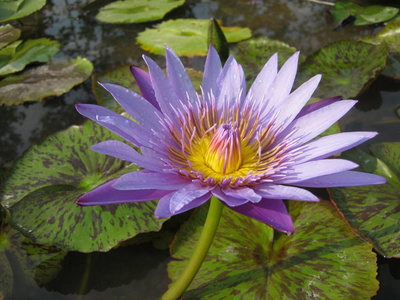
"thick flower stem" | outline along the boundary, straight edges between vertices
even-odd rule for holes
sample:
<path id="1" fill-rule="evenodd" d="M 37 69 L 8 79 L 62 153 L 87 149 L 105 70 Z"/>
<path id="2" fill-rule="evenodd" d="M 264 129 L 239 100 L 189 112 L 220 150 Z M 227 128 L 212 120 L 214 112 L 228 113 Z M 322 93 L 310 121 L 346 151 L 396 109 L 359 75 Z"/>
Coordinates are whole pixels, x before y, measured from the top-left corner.
<path id="1" fill-rule="evenodd" d="M 197 245 L 192 256 L 189 261 L 185 269 L 178 279 L 172 284 L 168 290 L 162 297 L 163 300 L 175 300 L 179 298 L 184 292 L 190 284 L 196 275 L 202 264 L 207 254 L 213 240 L 216 230 L 217 230 L 222 212 L 223 205 L 220 200 L 212 196 L 210 205 L 206 220 L 200 237 Z"/>

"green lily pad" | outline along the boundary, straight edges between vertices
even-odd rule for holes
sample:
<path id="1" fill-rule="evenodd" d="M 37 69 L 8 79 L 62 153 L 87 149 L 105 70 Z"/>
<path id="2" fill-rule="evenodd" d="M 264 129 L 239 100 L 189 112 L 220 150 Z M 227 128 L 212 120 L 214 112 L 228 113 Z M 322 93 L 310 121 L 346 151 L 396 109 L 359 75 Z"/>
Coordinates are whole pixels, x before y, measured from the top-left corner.
<path id="1" fill-rule="evenodd" d="M 344 98 L 353 98 L 359 94 L 367 84 L 371 82 L 386 67 L 386 59 L 389 52 L 385 45 L 376 46 L 365 42 L 345 40 L 332 43 L 327 46 L 320 49 L 308 56 L 304 62 L 299 66 L 299 74 L 296 79 L 296 86 L 317 74 L 322 74 L 322 80 L 313 96 L 324 99 L 334 96 L 341 96 Z"/>
<path id="2" fill-rule="evenodd" d="M 0 0 L 0 22 L 3 22 L 18 19 L 27 16 L 40 9 L 46 4 L 46 0 Z"/>
<path id="3" fill-rule="evenodd" d="M 95 95 L 97 101 L 100 105 L 117 112 L 122 112 L 122 109 L 110 94 L 103 87 L 98 84 L 98 82 L 104 83 L 108 83 L 117 84 L 129 89 L 141 95 L 140 89 L 137 85 L 135 80 L 129 69 L 130 65 L 121 65 L 104 71 L 98 74 L 93 75 L 92 84 L 92 88 Z M 203 73 L 190 68 L 185 69 L 192 81 L 194 88 L 200 93 L 200 86 L 202 82 Z"/>
<path id="4" fill-rule="evenodd" d="M 164 46 L 167 45 L 175 51 L 180 56 L 186 56 L 191 57 L 196 56 L 204 56 L 207 54 L 209 45 L 207 43 L 209 20 L 193 19 L 178 19 L 174 20 L 169 20 L 156 25 L 154 29 L 147 28 L 144 32 L 138 33 L 137 42 L 144 50 L 157 54 L 164 54 L 165 50 Z M 221 26 L 221 28 L 229 44 L 232 43 L 247 39 L 251 37 L 251 32 L 249 28 L 231 27 L 225 27 Z"/>
<path id="5" fill-rule="evenodd" d="M 101 8 L 96 18 L 97 20 L 108 23 L 139 23 L 160 20 L 169 12 L 178 7 L 184 4 L 185 0 L 126 0 L 122 1 L 115 1 Z"/>
<path id="6" fill-rule="evenodd" d="M 139 233 L 159 230 L 164 220 L 157 220 L 154 215 L 155 201 L 136 203 L 127 203 L 119 205 L 91 206 L 80 206 L 76 204 L 76 200 L 90 190 L 125 173 L 138 170 L 138 167 L 108 156 L 91 151 L 89 146 L 108 139 L 121 139 L 99 125 L 88 121 L 81 126 L 73 126 L 66 130 L 50 136 L 39 145 L 32 146 L 21 158 L 16 161 L 3 184 L 0 195 L 3 205 L 10 208 L 11 214 L 11 225 L 36 243 L 51 243 L 64 249 L 84 252 L 99 251 L 107 251 L 122 241 L 130 238 Z"/>
<path id="7" fill-rule="evenodd" d="M 246 77 L 246 82 L 251 85 L 260 71 L 261 69 L 272 55 L 278 52 L 278 64 L 280 68 L 287 59 L 297 51 L 296 48 L 290 46 L 280 41 L 271 39 L 264 37 L 259 38 L 254 38 L 238 43 L 236 47 L 233 50 L 233 55 L 242 66 Z M 300 55 L 300 61 L 304 60 L 304 56 Z"/>
<path id="8" fill-rule="evenodd" d="M 53 41 L 45 38 L 29 40 L 24 41 L 18 40 L 0 50 L 0 56 L 1 60 L 0 65 L 0 75 L 2 76 L 14 73 L 23 70 L 25 67 L 27 65 L 34 62 L 46 62 L 50 60 L 54 54 L 56 54 L 59 50 L 60 45 L 57 41 Z"/>
<path id="9" fill-rule="evenodd" d="M 376 278 L 376 256 L 372 251 L 371 245 L 362 241 L 348 226 L 330 202 L 311 203 L 296 201 L 289 201 L 289 210 L 294 222 L 295 232 L 292 236 L 278 235 L 274 238 L 274 231 L 264 224 L 224 208 L 222 218 L 211 248 L 198 274 L 183 296 L 184 299 L 338 299 L 344 295 L 350 299 L 369 299 L 376 293 L 378 286 Z M 169 274 L 173 281 L 180 275 L 195 247 L 204 223 L 206 210 L 202 206 L 178 232 L 176 241 L 171 247 L 172 256 L 177 259 L 170 262 L 168 268 Z"/>
<path id="10" fill-rule="evenodd" d="M 340 22 L 346 18 L 350 15 L 356 17 L 354 24 L 358 26 L 363 25 L 368 25 L 372 24 L 381 23 L 389 20 L 396 16 L 399 11 L 397 8 L 377 5 L 363 7 L 349 1 L 339 1 L 335 3 L 334 9 L 331 12 L 336 22 Z"/>
<path id="11" fill-rule="evenodd" d="M 17 105 L 23 102 L 30 101 L 38 101 L 49 96 L 59 96 L 71 90 L 71 88 L 85 81 L 90 75 L 93 69 L 93 65 L 85 58 L 77 57 L 79 58 L 60 61 L 52 61 L 47 64 L 28 71 L 21 75 L 9 76 L 0 82 L 0 104 L 13 105 Z"/>
<path id="12" fill-rule="evenodd" d="M 12 25 L 8 24 L 7 25 L 1 26 L 0 29 L 0 49 L 13 42 L 19 38 L 20 36 L 21 31 L 20 30 L 13 27 Z"/>
<path id="13" fill-rule="evenodd" d="M 383 143 L 372 145 L 370 149 L 374 153 L 375 157 L 359 150 L 352 150 L 345 153 L 342 157 L 348 158 L 360 165 L 362 171 L 371 172 L 386 177 L 389 184 L 382 185 L 364 186 L 360 187 L 334 188 L 330 189 L 331 194 L 331 198 L 342 213 L 352 228 L 353 228 L 366 239 L 371 242 L 376 249 L 386 257 L 400 257 L 400 163 L 400 143 Z"/>
<path id="14" fill-rule="evenodd" d="M 388 46 L 390 52 L 400 52 L 400 21 L 395 21 L 397 22 L 392 22 L 387 25 L 380 31 L 375 35 L 368 35 L 363 37 L 362 40 L 369 43 L 376 44 L 374 45 L 384 44 Z"/>

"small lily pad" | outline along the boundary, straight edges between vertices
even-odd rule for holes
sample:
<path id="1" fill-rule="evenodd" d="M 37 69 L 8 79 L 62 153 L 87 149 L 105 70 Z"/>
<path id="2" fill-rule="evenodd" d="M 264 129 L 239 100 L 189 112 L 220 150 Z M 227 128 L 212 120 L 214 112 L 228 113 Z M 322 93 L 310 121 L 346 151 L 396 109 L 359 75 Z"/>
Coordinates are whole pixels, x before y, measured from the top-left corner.
<path id="1" fill-rule="evenodd" d="M 363 41 L 377 45 L 382 44 L 386 44 L 391 52 L 400 52 L 400 21 L 395 21 L 397 22 L 392 22 L 387 25 L 380 31 L 375 35 L 368 35 L 363 37 L 362 39 Z"/>
<path id="2" fill-rule="evenodd" d="M 27 16 L 40 9 L 46 4 L 46 0 L 2 0 L 0 3 L 0 22 L 4 22 L 21 18 Z"/>
<path id="3" fill-rule="evenodd" d="M 17 105 L 23 102 L 30 101 L 38 101 L 49 96 L 59 96 L 67 92 L 73 87 L 85 81 L 90 75 L 93 69 L 93 65 L 85 58 L 79 57 L 75 59 L 70 59 L 63 61 L 52 61 L 45 65 L 36 68 L 20 75 L 10 76 L 0 82 L 0 104 L 13 105 Z"/>
<path id="4" fill-rule="evenodd" d="M 383 143 L 371 145 L 371 150 L 375 156 L 370 155 L 360 150 L 350 150 L 341 157 L 348 158 L 361 166 L 361 171 L 372 172 L 387 178 L 389 184 L 357 187 L 337 188 L 330 189 L 331 194 L 331 198 L 342 213 L 352 228 L 354 228 L 358 233 L 371 242 L 376 249 L 386 257 L 393 257 L 400 258 L 400 159 L 400 143 Z"/>
<path id="5" fill-rule="evenodd" d="M 0 29 L 0 49 L 4 47 L 18 39 L 20 36 L 21 31 L 20 30 L 13 27 L 12 25 L 8 24 L 7 25 L 1 26 Z"/>
<path id="6" fill-rule="evenodd" d="M 125 0 L 123 1 L 115 1 L 101 8 L 99 13 L 96 17 L 97 20 L 108 23 L 139 23 L 160 20 L 169 12 L 178 7 L 184 4 L 185 0 Z"/>
<path id="7" fill-rule="evenodd" d="M 334 96 L 341 96 L 344 98 L 353 98 L 359 94 L 367 84 L 379 75 L 386 65 L 386 60 L 389 53 L 387 47 L 383 45 L 376 46 L 371 44 L 359 41 L 344 40 L 332 43 L 318 50 L 306 58 L 299 68 L 299 74 L 296 79 L 296 86 L 304 82 L 316 74 L 322 74 L 322 80 L 313 96 L 324 99 Z"/>
<path id="8" fill-rule="evenodd" d="M 178 19 L 174 20 L 169 20 L 156 25 L 154 29 L 147 28 L 144 32 L 138 33 L 137 42 L 143 49 L 156 54 L 164 54 L 165 50 L 164 46 L 167 45 L 172 49 L 180 56 L 186 56 L 191 57 L 196 56 L 204 56 L 207 54 L 209 45 L 207 43 L 209 20 L 191 19 Z M 249 28 L 233 27 L 226 27 L 220 26 L 229 44 L 247 39 L 251 37 L 251 32 Z"/>
<path id="9" fill-rule="evenodd" d="M 40 144 L 32 147 L 20 158 L 15 162 L 2 186 L 0 198 L 4 206 L 10 208 L 11 214 L 11 226 L 19 231 L 36 243 L 51 243 L 63 249 L 83 252 L 102 251 L 107 251 L 121 242 L 143 232 L 158 231 L 165 220 L 157 220 L 154 215 L 156 201 L 99 206 L 80 206 L 76 204 L 76 200 L 90 190 L 125 173 L 138 170 L 137 166 L 128 163 L 90 150 L 90 146 L 108 139 L 121 139 L 94 122 L 88 121 L 81 126 L 73 126 L 66 130 L 50 136 Z"/>
<path id="10" fill-rule="evenodd" d="M 50 40 L 45 38 L 29 40 L 24 41 L 18 40 L 0 50 L 0 55 L 1 59 L 0 66 L 0 75 L 2 76 L 14 73 L 23 70 L 25 67 L 27 65 L 34 62 L 46 62 L 50 60 L 54 54 L 55 54 L 59 51 L 60 45 L 57 41 Z"/>
<path id="11" fill-rule="evenodd" d="M 336 22 L 340 22 L 345 19 L 349 16 L 354 16 L 356 19 L 354 25 L 358 26 L 363 25 L 368 25 L 385 22 L 391 19 L 396 16 L 399 11 L 399 9 L 392 7 L 376 5 L 369 6 L 363 7 L 349 1 L 339 1 L 335 3 L 334 9 L 331 12 Z"/>
<path id="12" fill-rule="evenodd" d="M 345 294 L 347 298 L 370 299 L 376 292 L 380 283 L 376 280 L 376 256 L 372 251 L 371 245 L 362 241 L 348 226 L 329 201 L 314 203 L 295 201 L 289 201 L 289 210 L 293 220 L 295 231 L 292 236 L 280 235 L 274 237 L 274 231 L 266 225 L 225 208 L 215 237 L 208 254 L 196 277 L 183 296 L 184 299 L 336 299 Z M 195 247 L 204 224 L 206 209 L 202 207 L 194 213 L 187 223 L 182 226 L 170 251 L 174 258 L 168 265 L 168 272 L 172 280 L 176 279 L 182 272 Z"/>

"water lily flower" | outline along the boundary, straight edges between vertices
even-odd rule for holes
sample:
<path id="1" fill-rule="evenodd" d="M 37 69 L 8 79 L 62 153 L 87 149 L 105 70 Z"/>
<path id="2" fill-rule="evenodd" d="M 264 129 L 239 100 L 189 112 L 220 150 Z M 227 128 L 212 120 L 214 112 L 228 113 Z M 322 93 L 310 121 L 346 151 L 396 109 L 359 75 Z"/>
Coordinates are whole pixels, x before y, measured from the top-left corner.
<path id="1" fill-rule="evenodd" d="M 80 113 L 112 131 L 140 150 L 120 141 L 108 140 L 92 146 L 92 150 L 128 161 L 140 166 L 143 170 L 126 174 L 93 190 L 79 199 L 77 204 L 94 205 L 146 201 L 160 199 L 154 215 L 158 218 L 164 218 L 181 213 L 201 205 L 214 196 L 232 210 L 265 223 L 283 233 L 292 233 L 295 228 L 282 199 L 318 202 L 318 198 L 304 187 L 318 188 L 355 186 L 386 183 L 385 179 L 377 175 L 352 171 L 358 165 L 345 159 L 329 157 L 355 146 L 375 136 L 376 132 L 347 132 L 316 138 L 350 110 L 355 104 L 356 100 L 342 100 L 338 97 L 324 100 L 310 105 L 306 105 L 319 83 L 321 76 L 316 75 L 291 92 L 297 69 L 299 53 L 293 54 L 278 72 L 278 54 L 273 55 L 264 66 L 247 93 L 243 69 L 231 55 L 223 67 L 215 49 L 211 47 L 206 60 L 201 92 L 197 93 L 181 61 L 171 49 L 166 48 L 166 76 L 160 67 L 151 59 L 144 56 L 149 73 L 132 66 L 131 70 L 143 96 L 118 85 L 105 83 L 101 84 L 136 122 L 100 106 L 79 103 L 76 108 Z"/>

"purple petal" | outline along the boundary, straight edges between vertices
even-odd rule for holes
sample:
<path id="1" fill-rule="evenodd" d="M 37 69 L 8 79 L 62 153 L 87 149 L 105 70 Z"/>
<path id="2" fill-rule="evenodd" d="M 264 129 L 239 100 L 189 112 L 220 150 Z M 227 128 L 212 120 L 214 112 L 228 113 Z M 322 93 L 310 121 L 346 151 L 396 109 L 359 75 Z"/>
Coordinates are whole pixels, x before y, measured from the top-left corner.
<path id="1" fill-rule="evenodd" d="M 182 178 L 175 174 L 163 173 L 147 172 L 146 170 L 123 174 L 115 183 L 113 187 L 119 190 L 136 190 L 149 189 L 172 190 L 177 190 L 191 183 L 191 181 Z"/>
<path id="2" fill-rule="evenodd" d="M 135 149 L 128 145 L 122 142 L 114 140 L 109 140 L 97 144 L 90 147 L 92 150 L 97 152 L 115 157 L 124 160 L 134 163 L 136 165 L 146 169 L 156 171 L 160 171 L 164 168 L 164 164 L 159 159 L 155 158 L 148 157 L 144 155 L 139 154 Z"/>
<path id="3" fill-rule="evenodd" d="M 272 227 L 277 230 L 282 232 L 286 234 L 290 234 L 294 232 L 293 223 L 289 214 L 288 213 L 284 203 L 282 200 L 274 200 L 264 199 L 258 203 L 247 203 L 243 205 L 236 207 L 229 207 L 233 210 L 239 213 L 264 223 Z"/>
<path id="4" fill-rule="evenodd" d="M 346 171 L 342 172 L 318 177 L 294 183 L 296 186 L 311 187 L 321 188 L 328 187 L 337 187 L 360 186 L 369 185 L 384 184 L 388 182 L 384 177 L 373 174 L 366 173 L 354 171 Z"/>
<path id="5" fill-rule="evenodd" d="M 121 137 L 127 141 L 139 147 L 143 145 L 149 145 L 149 134 L 144 141 L 143 139 L 143 133 L 144 129 L 140 128 L 140 126 L 129 119 L 103 107 L 97 105 L 85 104 L 76 104 L 76 108 L 79 113 L 86 117 L 103 126 Z"/>
<path id="6" fill-rule="evenodd" d="M 309 201 L 318 202 L 320 199 L 310 192 L 306 190 L 299 188 L 291 186 L 278 185 L 265 183 L 262 183 L 254 187 L 254 191 L 261 196 L 266 199 L 285 199 L 290 200 Z"/>
<path id="7" fill-rule="evenodd" d="M 77 200 L 77 204 L 86 206 L 93 205 L 101 205 L 122 203 L 129 202 L 139 202 L 159 199 L 171 192 L 172 191 L 150 190 L 151 189 L 145 190 L 125 191 L 117 190 L 112 187 L 116 180 L 114 180 L 100 186 L 84 195 Z"/>
<path id="8" fill-rule="evenodd" d="M 355 105 L 357 101 L 351 100 L 336 101 L 311 112 L 301 117 L 296 119 L 284 130 L 278 136 L 275 143 L 279 143 L 283 139 L 285 139 L 290 133 L 294 132 L 290 137 L 291 140 L 297 140 L 296 145 L 298 146 L 312 139 L 327 129 L 351 109 Z"/>
<path id="9" fill-rule="evenodd" d="M 204 186 L 197 183 L 192 183 L 180 189 L 174 193 L 170 200 L 170 204 L 169 211 L 175 214 L 192 201 L 201 197 L 207 194 L 210 199 L 211 195 L 210 191 L 215 187 L 211 186 Z"/>
<path id="10" fill-rule="evenodd" d="M 343 98 L 341 97 L 331 97 L 311 104 L 304 107 L 303 108 L 299 113 L 297 116 L 297 118 L 299 118 L 303 116 L 316 110 L 336 102 L 343 100 Z"/>
<path id="11" fill-rule="evenodd" d="M 354 147 L 376 136 L 378 134 L 375 132 L 347 132 L 343 133 L 334 134 L 320 138 L 305 145 L 301 149 L 301 153 L 296 159 L 296 163 L 302 163 L 310 160 L 323 159 L 344 151 Z"/>
<path id="12" fill-rule="evenodd" d="M 125 111 L 137 121 L 143 124 L 147 127 L 151 127 L 157 131 L 162 131 L 163 129 L 160 123 L 159 111 L 149 102 L 134 92 L 124 87 L 118 85 L 105 83 L 107 84 L 101 84 L 114 98 L 124 109 Z"/>
<path id="13" fill-rule="evenodd" d="M 211 94 L 211 90 L 214 96 L 218 97 L 219 93 L 219 90 L 217 86 L 217 79 L 221 73 L 222 67 L 220 59 L 218 54 L 214 47 L 210 45 L 210 48 L 206 59 L 203 78 L 202 84 L 202 88 L 205 97 L 208 97 L 208 94 Z"/>
<path id="14" fill-rule="evenodd" d="M 311 97 L 318 85 L 321 79 L 321 75 L 317 75 L 312 78 L 303 84 L 287 97 L 287 98 L 281 105 L 277 107 L 279 113 L 275 122 L 277 126 L 283 129 L 294 120 L 294 119 L 304 106 Z"/>
<path id="15" fill-rule="evenodd" d="M 317 177 L 331 174 L 350 170 L 358 167 L 358 165 L 350 161 L 342 159 L 323 159 L 325 160 L 312 161 L 289 167 L 284 178 L 275 180 L 275 182 L 285 184 L 293 183 L 302 181 Z"/>
<path id="16" fill-rule="evenodd" d="M 230 207 L 234 207 L 245 204 L 246 203 L 249 201 L 248 199 L 244 198 L 233 197 L 225 194 L 218 185 L 212 190 L 212 194 L 220 200 Z"/>
<path id="17" fill-rule="evenodd" d="M 171 193 L 160 199 L 160 200 L 155 211 L 155 215 L 157 219 L 160 219 L 169 217 L 173 215 L 179 214 L 186 211 L 194 208 L 199 206 L 203 204 L 209 200 L 211 196 L 210 193 L 208 193 L 198 198 L 193 200 L 179 210 L 175 212 L 174 213 L 170 211 L 170 202 L 175 193 Z"/>
<path id="18" fill-rule="evenodd" d="M 236 188 L 234 189 L 228 186 L 229 187 L 222 188 L 222 190 L 226 195 L 237 198 L 241 199 L 245 199 L 251 202 L 256 203 L 260 202 L 262 198 L 262 197 L 255 192 L 252 188 L 244 186 L 242 187 Z"/>
<path id="19" fill-rule="evenodd" d="M 153 60 L 148 57 L 144 56 L 144 59 L 149 68 L 149 72 L 156 98 L 163 113 L 171 116 L 172 108 L 182 109 L 182 105 L 179 99 L 167 78 L 164 73 L 160 68 Z M 180 99 L 183 101 L 184 99 Z"/>
<path id="20" fill-rule="evenodd" d="M 149 74 L 145 71 L 137 67 L 131 66 L 130 69 L 131 72 L 134 77 L 143 97 L 148 101 L 156 108 L 160 110 L 159 104 L 158 103 L 156 99 L 154 89 L 153 89 Z"/>
<path id="21" fill-rule="evenodd" d="M 165 47 L 166 51 L 166 63 L 168 78 L 170 83 L 179 99 L 186 103 L 188 98 L 193 104 L 197 102 L 197 94 L 189 77 L 180 59 L 172 49 Z"/>

